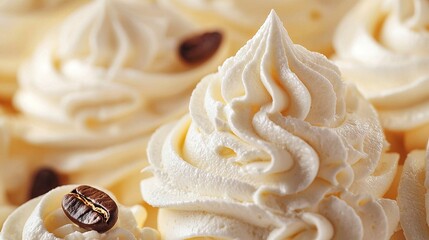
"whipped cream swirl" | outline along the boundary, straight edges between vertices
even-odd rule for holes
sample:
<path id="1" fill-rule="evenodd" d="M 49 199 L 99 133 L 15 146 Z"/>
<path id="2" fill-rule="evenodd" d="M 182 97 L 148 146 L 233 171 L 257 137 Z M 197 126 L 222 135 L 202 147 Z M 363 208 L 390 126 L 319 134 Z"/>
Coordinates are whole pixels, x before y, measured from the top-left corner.
<path id="1" fill-rule="evenodd" d="M 392 131 L 405 131 L 429 124 L 429 94 L 427 90 L 429 83 L 429 2 L 424 0 L 376 0 L 374 1 L 363 1 L 343 20 L 336 33 L 334 44 L 337 52 L 336 61 L 342 72 L 345 79 L 356 83 L 361 92 L 374 104 L 379 113 L 383 127 Z"/>
<path id="2" fill-rule="evenodd" d="M 29 201 L 18 208 L 7 218 L 3 226 L 0 236 L 3 239 L 8 239 L 12 240 L 17 239 L 77 239 L 158 239 L 158 235 L 155 229 L 141 227 L 146 219 L 146 211 L 142 206 L 138 205 L 131 207 L 126 207 L 118 204 L 119 213 L 117 222 L 113 228 L 106 232 L 101 234 L 93 230 L 86 230 L 76 225 L 67 218 L 61 207 L 61 202 L 64 196 L 77 186 L 72 185 L 67 185 L 52 190 L 44 195 Z M 115 200 L 112 194 L 102 190 L 108 194 Z"/>
<path id="3" fill-rule="evenodd" d="M 34 55 L 20 70 L 20 87 L 14 99 L 15 104 L 23 114 L 16 122 L 19 136 L 29 143 L 38 147 L 31 153 L 41 159 L 38 163 L 50 166 L 67 176 L 69 183 L 84 183 L 103 186 L 114 192 L 120 200 L 127 204 L 140 202 L 141 198 L 138 189 L 140 174 L 139 170 L 145 166 L 144 156 L 148 136 L 161 124 L 181 116 L 186 112 L 191 91 L 204 75 L 215 70 L 226 56 L 228 49 L 227 44 L 222 44 L 214 56 L 200 64 L 187 65 L 178 57 L 178 47 L 184 39 L 201 33 L 200 29 L 168 10 L 146 1 L 98 0 L 90 3 L 72 14 L 63 24 L 53 31 L 39 47 Z"/>
<path id="4" fill-rule="evenodd" d="M 154 129 L 163 122 L 184 113 L 186 108 L 190 92 L 203 75 L 215 69 L 221 60 L 219 54 L 203 64 L 197 66 L 184 64 L 176 54 L 178 46 L 184 37 L 199 33 L 191 24 L 167 10 L 150 3 L 137 1 L 98 0 L 89 4 L 73 14 L 41 44 L 34 55 L 20 70 L 20 88 L 15 99 L 16 106 L 29 117 L 35 118 L 39 121 L 27 131 L 25 136 L 29 141 L 56 144 L 98 145 L 110 143 L 132 136 L 136 136 Z"/>
<path id="5" fill-rule="evenodd" d="M 321 54 L 310 52 L 301 46 L 293 44 L 277 15 L 273 11 L 264 24 L 252 39 L 233 57 L 227 60 L 216 74 L 206 76 L 193 92 L 190 105 L 190 114 L 178 122 L 167 125 L 156 132 L 149 143 L 148 154 L 150 165 L 147 170 L 155 176 L 142 181 L 141 188 L 143 197 L 149 204 L 161 208 L 158 220 L 161 234 L 168 239 L 207 236 L 225 239 L 333 239 L 389 239 L 400 219 L 395 201 L 380 198 L 387 190 L 396 172 L 397 154 L 384 154 L 384 136 L 374 110 L 353 87 L 342 82 L 338 69 Z"/>
<path id="6" fill-rule="evenodd" d="M 328 54 L 332 53 L 332 48 L 331 43 L 335 27 L 344 15 L 354 4 L 357 0 L 333 0 L 315 1 L 303 0 L 299 1 L 287 0 L 269 0 L 259 1 L 223 0 L 212 1 L 208 0 L 163 0 L 162 3 L 180 11 L 200 24 L 222 27 L 230 30 L 231 35 L 241 34 L 241 36 L 236 36 L 239 41 L 238 47 L 243 46 L 247 40 L 253 36 L 264 21 L 270 10 L 274 9 L 283 21 L 291 37 L 295 42 L 300 44 L 311 50 L 320 52 L 324 54 Z"/>

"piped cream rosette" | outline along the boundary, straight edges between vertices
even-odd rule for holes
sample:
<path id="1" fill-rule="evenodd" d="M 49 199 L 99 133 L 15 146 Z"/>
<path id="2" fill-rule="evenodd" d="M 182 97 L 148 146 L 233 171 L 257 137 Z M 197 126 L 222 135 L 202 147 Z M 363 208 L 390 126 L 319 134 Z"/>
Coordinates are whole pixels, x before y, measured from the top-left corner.
<path id="1" fill-rule="evenodd" d="M 146 239 L 150 240 L 159 238 L 156 230 L 142 227 L 147 215 L 145 210 L 142 206 L 138 205 L 127 207 L 117 203 L 118 207 L 118 219 L 113 228 L 104 233 L 98 233 L 97 231 L 84 229 L 73 223 L 66 215 L 61 207 L 61 203 L 64 196 L 77 186 L 71 185 L 57 187 L 46 194 L 29 201 L 17 208 L 7 219 L 0 234 L 0 238 L 6 240 L 17 240 L 21 239 L 32 240 L 47 239 L 51 240 L 66 239 L 74 240 L 105 239 Z M 113 194 L 103 189 L 112 199 L 116 200 Z"/>
<path id="2" fill-rule="evenodd" d="M 190 116 L 186 116 L 179 121 L 162 127 L 153 135 L 148 148 L 148 158 L 151 165 L 145 170 L 154 176 L 142 181 L 141 188 L 143 197 L 149 204 L 161 208 L 158 217 L 159 229 L 164 239 L 188 239 L 200 237 L 210 237 L 221 239 L 389 239 L 398 225 L 399 211 L 395 201 L 381 198 L 389 187 L 396 172 L 398 155 L 384 153 L 385 139 L 374 109 L 353 87 L 342 82 L 338 69 L 321 54 L 311 52 L 299 45 L 293 44 L 277 15 L 272 11 L 265 23 L 251 40 L 233 57 L 227 60 L 216 74 L 206 76 L 193 92 L 190 104 Z"/>
<path id="3" fill-rule="evenodd" d="M 400 211 L 400 220 L 404 235 L 405 235 L 406 239 L 429 239 L 429 163 L 429 148 L 426 151 L 422 150 L 413 150 L 408 156 L 405 162 L 398 190 L 398 195 L 397 199 Z"/>
<path id="4" fill-rule="evenodd" d="M 38 43 L 48 31 L 80 5 L 89 1 L 85 0 L 66 1 L 64 0 L 0 0 L 0 27 L 1 31 L 0 44 L 0 100 L 10 99 L 17 88 L 16 76 L 20 65 L 23 61 L 31 55 Z"/>
<path id="5" fill-rule="evenodd" d="M 357 7 L 347 15 L 337 30 L 334 40 L 334 44 L 337 54 L 336 61 L 345 79 L 354 82 L 365 96 L 373 103 L 380 115 L 382 126 L 389 131 L 405 133 L 405 144 L 408 151 L 417 148 L 423 149 L 429 136 L 429 81 L 429 2 L 425 0 L 366 0 L 359 3 Z"/>
<path id="6" fill-rule="evenodd" d="M 56 31 L 52 32 L 38 48 L 34 56 L 20 68 L 20 87 L 14 99 L 16 107 L 23 113 L 17 121 L 18 135 L 26 141 L 38 147 L 38 151 L 31 157 L 41 159 L 40 164 L 49 165 L 67 175 L 69 183 L 85 183 L 107 187 L 116 194 L 121 201 L 125 203 L 141 200 L 137 186 L 140 178 L 140 169 L 145 165 L 144 160 L 147 138 L 159 125 L 183 115 L 186 111 L 191 91 L 204 75 L 215 70 L 220 63 L 227 57 L 228 48 L 225 40 L 213 57 L 200 64 L 187 65 L 178 57 L 178 47 L 184 39 L 201 33 L 202 29 L 197 29 L 191 24 L 168 10 L 146 1 L 97 0 L 83 7 L 71 15 Z"/>
<path id="7" fill-rule="evenodd" d="M 293 41 L 300 44 L 313 51 L 317 51 L 327 55 L 332 53 L 332 37 L 335 29 L 339 21 L 345 14 L 357 1 L 355 0 L 331 0 L 327 1 L 295 0 L 266 0 L 262 1 L 254 0 L 251 1 L 247 0 L 219 0 L 215 1 L 207 0 L 162 0 L 161 3 L 174 9 L 179 11 L 197 23 L 206 26 L 213 26 L 225 28 L 231 35 L 235 36 L 236 44 L 236 49 L 240 48 L 253 36 L 264 21 L 271 8 L 275 10 L 284 23 Z"/>

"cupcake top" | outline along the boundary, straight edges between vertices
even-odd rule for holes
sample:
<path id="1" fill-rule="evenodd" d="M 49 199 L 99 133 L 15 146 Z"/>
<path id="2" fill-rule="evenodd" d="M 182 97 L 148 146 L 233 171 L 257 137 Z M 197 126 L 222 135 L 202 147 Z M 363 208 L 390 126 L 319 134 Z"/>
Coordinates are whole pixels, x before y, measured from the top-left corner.
<path id="1" fill-rule="evenodd" d="M 335 27 L 346 12 L 352 7 L 356 0 L 344 0 L 340 1 L 336 0 L 323 1 L 319 0 L 315 1 L 303 0 L 276 0 L 254 1 L 230 0 L 226 1 L 194 0 L 163 0 L 161 2 L 175 9 L 178 9 L 200 24 L 213 25 L 228 29 L 232 29 L 231 34 L 233 35 L 239 32 L 243 35 L 243 39 L 239 46 L 240 47 L 250 38 L 254 35 L 265 19 L 271 9 L 275 9 L 278 15 L 283 21 L 291 37 L 295 42 L 300 44 L 311 50 L 327 54 L 332 52 L 331 42 Z"/>
<path id="2" fill-rule="evenodd" d="M 397 156 L 384 153 L 384 136 L 374 110 L 352 86 L 343 83 L 338 69 L 321 54 L 310 52 L 301 46 L 293 44 L 277 15 L 273 11 L 255 36 L 233 57 L 227 60 L 217 72 L 204 78 L 194 91 L 190 103 L 190 114 L 177 123 L 167 125 L 156 132 L 149 143 L 148 154 L 150 165 L 148 169 L 154 176 L 142 182 L 141 189 L 144 200 L 154 206 L 162 208 L 158 220 L 161 234 L 165 237 L 189 238 L 203 236 L 214 236 L 219 238 L 262 239 L 314 238 L 331 239 L 334 235 L 340 239 L 388 239 L 395 229 L 398 222 L 397 202 L 380 198 L 388 189 L 396 171 Z"/>
<path id="3" fill-rule="evenodd" d="M 158 235 L 155 230 L 148 228 L 143 228 L 142 226 L 146 218 L 146 212 L 144 208 L 138 205 L 131 207 L 127 207 L 117 204 L 118 213 L 116 223 L 108 230 L 104 232 L 98 232 L 97 229 L 88 229 L 73 222 L 66 214 L 67 211 L 62 208 L 62 203 L 65 196 L 78 187 L 70 184 L 52 190 L 44 195 L 29 201 L 16 209 L 7 219 L 3 226 L 0 237 L 7 239 L 105 239 L 158 239 Z M 115 198 L 110 193 L 103 190 L 102 194 L 108 194 L 115 202 Z M 80 220 L 89 219 L 87 215 L 82 215 Z M 100 198 L 96 200 L 99 202 Z"/>
<path id="4" fill-rule="evenodd" d="M 429 123 L 429 93 L 427 89 L 429 85 L 429 3 L 424 0 L 367 0 L 359 3 L 357 7 L 347 15 L 339 27 L 334 38 L 334 44 L 337 55 L 335 59 L 341 70 L 345 79 L 354 82 L 365 96 L 373 103 L 379 112 L 382 124 L 386 129 L 394 131 L 402 131 L 412 129 Z"/>
<path id="5" fill-rule="evenodd" d="M 398 189 L 398 196 L 397 198 L 400 211 L 401 226 L 404 234 L 407 239 L 425 239 L 429 238 L 429 206 L 427 205 L 429 198 L 428 192 L 429 188 L 429 149 L 425 150 L 415 150 L 410 153 L 405 161 Z"/>
<path id="6" fill-rule="evenodd" d="M 20 87 L 15 99 L 15 104 L 32 122 L 23 135 L 30 141 L 45 144 L 90 145 L 110 143 L 123 140 L 152 130 L 165 121 L 184 113 L 186 108 L 190 92 L 203 75 L 215 69 L 222 57 L 221 43 L 217 41 L 216 50 L 213 56 L 203 62 L 189 64 L 180 58 L 179 49 L 182 43 L 192 36 L 202 34 L 193 25 L 169 11 L 144 1 L 97 0 L 92 2 L 74 13 L 40 45 L 33 57 L 20 69 Z"/>

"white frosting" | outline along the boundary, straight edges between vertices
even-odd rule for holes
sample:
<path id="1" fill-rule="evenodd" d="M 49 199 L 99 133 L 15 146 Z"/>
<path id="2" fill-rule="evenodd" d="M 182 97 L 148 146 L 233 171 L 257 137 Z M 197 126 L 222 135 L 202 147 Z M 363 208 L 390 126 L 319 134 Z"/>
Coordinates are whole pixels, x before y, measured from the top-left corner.
<path id="1" fill-rule="evenodd" d="M 302 45 L 311 50 L 320 52 L 326 54 L 332 53 L 331 43 L 334 30 L 337 24 L 343 16 L 354 4 L 357 0 L 336 0 L 320 1 L 302 0 L 298 1 L 294 0 L 266 0 L 262 1 L 254 0 L 250 1 L 234 0 L 219 0 L 215 1 L 207 0 L 164 0 L 160 2 L 179 10 L 200 24 L 214 26 L 228 29 L 231 35 L 241 34 L 242 35 L 239 39 L 238 47 L 243 46 L 247 40 L 253 36 L 264 21 L 271 8 L 275 10 L 284 23 L 293 41 Z"/>
<path id="2" fill-rule="evenodd" d="M 405 161 L 398 189 L 398 194 L 397 198 L 400 211 L 401 226 L 406 239 L 429 239 L 429 154 L 429 150 L 426 151 L 422 150 L 415 150 L 410 153 Z"/>
<path id="3" fill-rule="evenodd" d="M 4 225 L 0 234 L 0 238 L 9 240 L 20 239 L 71 239 L 81 240 L 88 239 L 158 239 L 156 230 L 145 228 L 141 228 L 146 218 L 146 211 L 142 206 L 138 205 L 131 207 L 126 207 L 117 203 L 118 207 L 118 219 L 115 225 L 111 229 L 104 233 L 99 233 L 93 230 L 86 230 L 76 225 L 67 217 L 62 209 L 61 204 L 63 197 L 77 186 L 69 185 L 54 189 L 42 196 L 29 201 L 18 208 L 8 217 Z M 110 195 L 111 198 L 115 200 L 114 196 L 105 190 L 99 189 Z"/>
<path id="4" fill-rule="evenodd" d="M 355 82 L 364 95 L 374 104 L 379 113 L 383 127 L 392 131 L 407 131 L 414 128 L 424 126 L 429 123 L 429 94 L 427 90 L 429 86 L 429 2 L 425 0 L 375 0 L 373 1 L 361 1 L 357 7 L 349 13 L 338 28 L 334 41 L 335 48 L 337 52 L 336 60 L 346 80 Z M 424 147 L 429 133 L 426 130 L 426 138 L 420 146 Z"/>
<path id="5" fill-rule="evenodd" d="M 70 183 L 87 183 L 109 187 L 121 200 L 134 202 L 141 201 L 137 185 L 140 177 L 139 170 L 145 166 L 144 159 L 147 137 L 162 123 L 177 118 L 185 113 L 188 104 L 190 93 L 202 76 L 216 69 L 226 56 L 228 48 L 224 43 L 212 58 L 200 65 L 187 65 L 180 60 L 177 53 L 178 46 L 183 39 L 202 32 L 180 17 L 165 9 L 145 1 L 98 0 L 92 2 L 74 13 L 40 45 L 33 57 L 20 70 L 20 87 L 15 97 L 14 102 L 23 115 L 19 125 L 21 137 L 39 147 L 37 154 L 42 160 L 43 164 L 53 165 L 56 169 L 68 175 Z"/>
<path id="6" fill-rule="evenodd" d="M 44 35 L 74 9 L 88 0 L 76 0 L 72 1 L 56 0 L 0 0 L 0 27 L 1 31 L 0 46 L 0 99 L 11 98 L 17 87 L 16 78 L 17 72 L 20 65 L 32 52 Z M 31 36 L 28 35 L 31 30 Z"/>
<path id="7" fill-rule="evenodd" d="M 400 219 L 395 201 L 378 198 L 386 192 L 395 176 L 398 156 L 383 153 L 384 136 L 374 110 L 353 87 L 342 82 L 338 69 L 323 56 L 293 44 L 277 15 L 273 11 L 264 24 L 252 39 L 233 57 L 227 60 L 216 74 L 206 76 L 193 92 L 190 105 L 190 114 L 178 122 L 163 127 L 154 134 L 148 146 L 149 171 L 155 176 L 141 182 L 142 197 L 151 205 L 164 208 L 159 213 L 159 228 L 162 235 L 167 239 L 207 236 L 231 239 L 332 239 L 389 239 Z M 370 185 L 380 185 L 376 189 Z"/>

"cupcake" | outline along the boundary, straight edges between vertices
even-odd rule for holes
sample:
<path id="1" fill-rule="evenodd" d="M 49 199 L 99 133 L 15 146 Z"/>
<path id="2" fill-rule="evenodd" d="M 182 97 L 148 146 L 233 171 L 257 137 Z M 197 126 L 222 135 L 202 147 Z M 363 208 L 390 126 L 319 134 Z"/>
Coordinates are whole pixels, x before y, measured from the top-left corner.
<path id="1" fill-rule="evenodd" d="M 403 233 L 407 239 L 429 239 L 429 208 L 428 203 L 429 197 L 428 193 L 429 185 L 429 178 L 428 174 L 429 166 L 428 162 L 429 160 L 428 150 L 413 150 L 408 156 L 405 162 L 398 190 L 398 197 L 397 199 L 400 211 L 400 222 L 402 227 Z"/>
<path id="2" fill-rule="evenodd" d="M 17 87 L 16 78 L 17 72 L 20 65 L 25 59 L 30 56 L 35 47 L 47 31 L 54 27 L 57 23 L 63 19 L 74 9 L 83 4 L 86 0 L 67 1 L 63 0 L 45 0 L 41 1 L 37 0 L 2 0 L 0 3 L 0 28 L 2 32 L 0 40 L 0 102 L 10 100 Z"/>
<path id="3" fill-rule="evenodd" d="M 407 152 L 413 149 L 424 149 L 429 136 L 429 88 L 429 2 L 422 0 L 366 0 L 360 2 L 344 19 L 337 30 L 334 40 L 334 45 L 336 52 L 335 60 L 343 74 L 346 80 L 356 83 L 359 89 L 371 102 L 376 108 L 379 114 L 383 128 L 399 137 L 404 137 L 403 141 Z"/>
<path id="4" fill-rule="evenodd" d="M 383 198 L 395 176 L 399 155 L 386 153 L 387 144 L 375 111 L 353 86 L 342 82 L 339 69 L 323 56 L 293 43 L 277 15 L 272 11 L 263 25 L 250 41 L 232 57 L 225 61 L 216 73 L 206 76 L 198 85 L 192 95 L 189 108 L 190 113 L 177 122 L 165 125 L 152 136 L 148 148 L 148 160 L 150 164 L 144 171 L 151 176 L 142 180 L 141 190 L 144 200 L 153 206 L 160 208 L 158 216 L 158 227 L 163 239 L 188 239 L 207 237 L 221 239 L 389 239 L 398 228 L 399 212 L 396 201 Z"/>
<path id="5" fill-rule="evenodd" d="M 35 239 L 71 239 L 81 240 L 92 239 L 160 239 L 156 230 L 142 227 L 146 217 L 146 212 L 144 208 L 139 205 L 128 207 L 119 204 L 112 194 L 106 190 L 102 190 L 89 186 L 81 186 L 67 185 L 56 188 L 41 196 L 27 202 L 18 208 L 9 216 L 4 224 L 0 234 L 0 239 L 15 240 L 24 239 L 28 240 Z"/>
<path id="6" fill-rule="evenodd" d="M 290 34 L 291 38 L 296 42 L 313 51 L 317 51 L 326 55 L 332 54 L 332 35 L 337 24 L 343 16 L 358 0 L 330 0 L 326 1 L 318 0 L 316 1 L 304 0 L 299 1 L 289 0 L 242 1 L 238 0 L 222 1 L 198 0 L 160 0 L 161 3 L 181 12 L 195 22 L 204 26 L 217 27 L 224 28 L 236 42 L 235 49 L 237 50 L 243 46 L 247 40 L 253 36 L 264 21 L 268 12 L 274 8 L 283 21 Z"/>
<path id="7" fill-rule="evenodd" d="M 14 121 L 14 133 L 20 143 L 13 147 L 24 152 L 14 151 L 19 155 L 26 155 L 29 171 L 23 177 L 28 177 L 43 168 L 53 169 L 64 181 L 60 184 L 83 183 L 105 187 L 111 191 L 125 204 L 135 204 L 142 200 L 139 192 L 140 170 L 146 165 L 145 160 L 146 145 L 149 136 L 159 125 L 180 117 L 186 112 L 191 91 L 204 75 L 215 70 L 228 54 L 228 43 L 222 39 L 222 33 L 211 29 L 200 29 L 172 12 L 157 5 L 145 1 L 107 0 L 96 0 L 73 13 L 55 31 L 51 32 L 36 50 L 34 55 L 19 70 L 19 88 L 14 98 L 14 104 L 21 113 Z M 17 192 L 28 192 L 32 181 L 28 180 L 26 185 L 14 189 Z M 21 203 L 28 199 L 20 199 Z"/>

